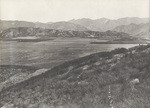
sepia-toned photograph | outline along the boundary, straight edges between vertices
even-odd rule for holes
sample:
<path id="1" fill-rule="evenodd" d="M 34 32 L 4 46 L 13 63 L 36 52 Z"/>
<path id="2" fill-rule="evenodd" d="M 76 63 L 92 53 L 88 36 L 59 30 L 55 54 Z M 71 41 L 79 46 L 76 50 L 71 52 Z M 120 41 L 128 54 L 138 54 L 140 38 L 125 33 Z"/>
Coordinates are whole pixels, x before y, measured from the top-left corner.
<path id="1" fill-rule="evenodd" d="M 150 43 L 149 0 L 0 0 L 0 108 L 150 108 Z"/>

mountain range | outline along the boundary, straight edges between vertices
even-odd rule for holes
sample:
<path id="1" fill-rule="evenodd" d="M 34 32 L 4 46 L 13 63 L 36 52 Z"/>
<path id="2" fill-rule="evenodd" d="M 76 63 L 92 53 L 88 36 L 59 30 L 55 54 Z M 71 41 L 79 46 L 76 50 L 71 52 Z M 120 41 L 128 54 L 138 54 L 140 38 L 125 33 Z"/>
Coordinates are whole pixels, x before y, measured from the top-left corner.
<path id="1" fill-rule="evenodd" d="M 20 27 L 16 28 L 10 28 L 5 30 L 1 33 L 0 34 L 0 38 L 3 39 L 12 39 L 18 37 L 26 37 L 33 36 L 31 37 L 35 36 L 33 37 L 41 38 L 44 39 L 42 38 L 57 37 L 77 37 L 88 38 L 92 38 L 109 39 L 115 39 L 126 38 L 130 38 L 130 37 L 127 33 L 112 31 L 101 32 L 97 31 L 68 31 L 52 29 L 37 28 L 29 27 Z"/>
<path id="2" fill-rule="evenodd" d="M 147 18 L 128 17 L 127 17 L 126 18 L 122 18 L 115 20 L 113 20 L 105 18 L 96 19 L 94 20 L 86 18 L 69 20 L 70 21 L 52 22 L 45 23 L 35 22 L 19 21 L 10 21 L 0 20 L 0 32 L 1 32 L 6 29 L 12 28 L 23 27 L 31 27 L 35 28 L 52 29 L 58 30 L 71 31 L 95 31 L 104 32 L 109 30 L 114 31 L 120 32 L 124 32 L 136 37 L 145 38 L 149 38 L 149 19 Z"/>
<path id="3" fill-rule="evenodd" d="M 70 22 L 61 21 L 63 22 L 58 22 L 50 24 L 49 27 L 51 29 L 63 30 L 67 30 L 78 31 L 88 31 L 90 30 L 85 27 L 79 24 L 75 24 Z"/>
<path id="4" fill-rule="evenodd" d="M 112 30 L 114 31 L 127 33 L 135 37 L 149 38 L 149 23 L 143 24 L 144 23 L 140 24 L 136 24 L 132 23 L 128 25 L 122 25 L 115 28 Z"/>
<path id="5" fill-rule="evenodd" d="M 72 20 L 68 21 L 76 24 L 79 24 L 86 27 L 90 30 L 97 31 L 104 31 L 111 30 L 118 26 L 123 25 L 128 25 L 132 23 L 136 24 L 147 23 L 149 22 L 148 18 L 144 18 L 130 17 L 125 17 L 127 18 L 122 18 L 115 20 L 111 20 L 106 18 L 102 18 L 94 20 L 84 18 L 82 19 Z"/>
<path id="6" fill-rule="evenodd" d="M 87 31 L 88 29 L 86 27 L 76 24 L 68 22 L 61 21 L 63 22 L 49 23 L 51 22 L 47 23 L 35 22 L 36 23 L 24 21 L 8 21 L 0 20 L 0 23 L 1 31 L 7 29 L 11 28 L 24 27 L 28 27 L 41 28 L 50 29 L 65 30 L 81 31 Z"/>

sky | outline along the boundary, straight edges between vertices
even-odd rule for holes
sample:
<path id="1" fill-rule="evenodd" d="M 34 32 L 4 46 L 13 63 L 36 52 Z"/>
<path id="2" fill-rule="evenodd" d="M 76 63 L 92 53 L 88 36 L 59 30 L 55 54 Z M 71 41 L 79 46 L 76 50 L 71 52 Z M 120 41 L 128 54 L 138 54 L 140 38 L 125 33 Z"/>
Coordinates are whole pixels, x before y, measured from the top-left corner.
<path id="1" fill-rule="evenodd" d="M 73 19 L 89 18 L 94 19 L 103 18 L 116 19 L 124 17 L 139 17 L 144 18 L 149 17 L 149 0 L 0 0 L 0 19 L 3 20 L 19 20 L 37 22 L 37 21 L 42 22 L 50 22 L 65 21 Z"/>

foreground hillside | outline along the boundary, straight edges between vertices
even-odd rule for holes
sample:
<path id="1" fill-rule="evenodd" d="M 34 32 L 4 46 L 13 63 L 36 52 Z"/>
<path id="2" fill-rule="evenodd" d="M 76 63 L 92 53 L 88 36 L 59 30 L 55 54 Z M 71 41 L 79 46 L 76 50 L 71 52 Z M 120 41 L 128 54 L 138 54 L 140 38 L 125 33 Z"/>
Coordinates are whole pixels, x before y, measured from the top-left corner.
<path id="1" fill-rule="evenodd" d="M 13 108 L 17 107 L 22 108 L 79 108 L 108 108 L 112 107 L 117 108 L 150 108 L 150 99 L 149 101 L 150 95 L 150 72 L 149 74 L 150 66 L 150 45 L 145 46 L 139 46 L 132 48 L 128 50 L 123 48 L 114 50 L 109 52 L 105 52 L 93 54 L 89 56 L 87 56 L 64 63 L 61 65 L 57 66 L 50 70 L 40 75 L 31 78 L 27 80 L 2 90 L 0 93 L 0 106 L 4 108 Z"/>
<path id="2" fill-rule="evenodd" d="M 35 74 L 36 73 L 37 73 L 38 68 L 36 68 L 32 66 L 33 67 L 29 66 L 13 65 L 0 65 L 0 91 L 4 88 L 6 88 L 10 86 L 12 86 L 12 85 L 25 80 L 29 78 Z"/>

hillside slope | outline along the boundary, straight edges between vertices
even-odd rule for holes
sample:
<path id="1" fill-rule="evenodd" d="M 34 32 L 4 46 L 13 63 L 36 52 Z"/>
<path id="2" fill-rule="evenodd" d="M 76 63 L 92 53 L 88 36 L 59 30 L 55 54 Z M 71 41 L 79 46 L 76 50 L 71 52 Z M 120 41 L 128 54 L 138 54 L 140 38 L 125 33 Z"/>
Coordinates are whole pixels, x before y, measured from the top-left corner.
<path id="1" fill-rule="evenodd" d="M 55 22 L 57 23 L 53 23 L 49 25 L 50 30 L 51 29 L 62 30 L 68 31 L 66 30 L 79 31 L 89 31 L 86 27 L 76 24 L 68 22 Z"/>
<path id="2" fill-rule="evenodd" d="M 122 18 L 115 20 L 108 19 L 106 18 L 102 18 L 93 20 L 91 19 L 85 18 L 74 20 L 70 20 L 69 22 L 81 25 L 91 30 L 96 31 L 104 31 L 111 30 L 118 26 L 124 25 L 128 25 L 133 23 L 136 24 L 147 23 L 149 22 L 148 18 L 144 18 L 132 17 L 124 17 L 126 18 Z"/>
<path id="3" fill-rule="evenodd" d="M 40 28 L 26 27 L 20 27 L 18 28 L 12 28 L 4 30 L 0 35 L 0 38 L 7 38 L 11 39 L 12 38 L 21 37 L 34 36 L 42 38 L 47 37 L 84 37 L 82 38 L 86 37 L 99 38 L 109 39 L 113 39 L 125 37 L 127 37 L 125 38 L 131 37 L 126 33 L 111 31 L 102 32 L 90 31 L 65 31 L 61 30 L 49 29 Z"/>
<path id="4" fill-rule="evenodd" d="M 12 28 L 25 27 L 41 28 L 48 29 L 64 30 L 68 30 L 79 31 L 88 31 L 88 29 L 86 27 L 76 24 L 68 22 L 64 22 L 66 21 L 51 23 L 53 22 L 46 23 L 36 22 L 20 21 L 10 21 L 0 20 L 0 32 L 1 32 L 6 29 Z"/>
<path id="5" fill-rule="evenodd" d="M 150 71 L 149 73 L 150 67 L 150 45 L 145 46 L 139 46 L 132 48 L 128 50 L 123 48 L 114 50 L 110 52 L 105 52 L 93 54 L 92 55 L 70 61 L 56 67 L 40 75 L 30 78 L 30 79 L 5 89 L 0 92 L 0 106 L 4 106 L 6 107 L 10 106 L 12 108 L 18 107 L 31 108 L 47 108 L 51 107 L 60 108 L 58 107 L 65 108 L 111 108 L 109 107 L 120 108 L 124 107 L 127 108 L 146 108 L 150 107 L 150 99 L 149 101 L 150 95 Z"/>
<path id="6" fill-rule="evenodd" d="M 6 29 L 12 28 L 25 27 L 34 27 L 39 28 L 37 27 L 43 28 L 47 28 L 48 29 L 50 24 L 52 23 L 46 23 L 34 22 L 36 23 L 32 22 L 24 21 L 20 21 L 14 20 L 16 21 L 11 20 L 13 21 L 9 20 L 11 21 L 4 20 L 0 20 L 0 32 L 1 32 Z"/>
<path id="7" fill-rule="evenodd" d="M 129 25 L 123 25 L 119 26 L 112 30 L 114 31 L 127 33 L 135 37 L 144 38 L 150 38 L 149 35 L 149 23 L 143 24 L 133 24 L 133 23 Z"/>

